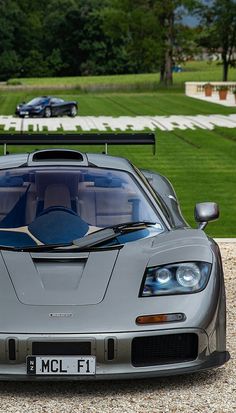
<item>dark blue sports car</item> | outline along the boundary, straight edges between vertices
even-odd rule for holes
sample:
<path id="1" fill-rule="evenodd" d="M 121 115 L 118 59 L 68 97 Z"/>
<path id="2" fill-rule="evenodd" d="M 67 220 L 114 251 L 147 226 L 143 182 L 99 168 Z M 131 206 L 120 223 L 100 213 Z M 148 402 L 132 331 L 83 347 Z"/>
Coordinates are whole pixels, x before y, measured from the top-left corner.
<path id="1" fill-rule="evenodd" d="M 33 99 L 27 103 L 24 102 L 17 105 L 16 109 L 15 114 L 21 117 L 30 116 L 37 116 L 49 118 L 53 116 L 57 116 L 68 115 L 73 117 L 77 115 L 78 106 L 76 101 L 64 101 L 63 99 L 54 97 L 47 96 L 38 97 Z"/>

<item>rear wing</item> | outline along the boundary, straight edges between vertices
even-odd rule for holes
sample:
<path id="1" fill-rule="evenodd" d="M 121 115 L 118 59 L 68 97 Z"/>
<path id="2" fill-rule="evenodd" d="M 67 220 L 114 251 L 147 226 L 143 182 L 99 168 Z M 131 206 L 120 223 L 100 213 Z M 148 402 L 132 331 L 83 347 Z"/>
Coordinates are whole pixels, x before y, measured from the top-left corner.
<path id="1" fill-rule="evenodd" d="M 105 153 L 108 154 L 108 145 L 152 145 L 154 156 L 156 153 L 156 140 L 155 133 L 85 133 L 51 134 L 25 133 L 18 133 L 10 134 L 0 133 L 0 142 L 4 147 L 4 155 L 7 155 L 7 146 L 10 145 L 77 145 L 105 145 Z"/>

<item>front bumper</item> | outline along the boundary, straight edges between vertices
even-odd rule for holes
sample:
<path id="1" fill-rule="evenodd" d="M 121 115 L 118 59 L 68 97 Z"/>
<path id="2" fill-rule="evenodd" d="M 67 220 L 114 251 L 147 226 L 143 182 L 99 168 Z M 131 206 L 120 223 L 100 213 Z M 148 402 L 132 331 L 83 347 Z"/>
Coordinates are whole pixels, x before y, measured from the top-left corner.
<path id="1" fill-rule="evenodd" d="M 0 334 L 0 380 L 27 380 L 31 381 L 46 380 L 100 380 L 144 378 L 190 373 L 221 366 L 230 359 L 228 351 L 220 351 L 216 350 L 211 353 L 209 350 L 209 345 L 207 333 L 203 330 L 199 329 L 172 329 L 159 331 L 133 332 L 108 334 L 93 334 L 90 336 L 81 334 L 41 335 L 22 335 L 14 336 L 16 347 L 16 355 L 15 360 L 9 360 L 9 340 L 13 338 L 2 334 Z M 80 343 L 86 341 L 91 342 L 91 354 L 96 356 L 97 362 L 96 375 L 92 376 L 28 376 L 26 372 L 26 357 L 32 354 L 32 343 L 36 341 L 64 342 L 76 342 Z M 198 347 L 196 356 L 193 360 L 152 365 L 148 365 L 135 367 L 132 363 L 132 342 L 134 338 L 145 337 L 149 337 L 166 336 L 176 334 L 188 334 L 191 333 L 197 335 L 198 339 Z M 114 356 L 111 361 L 108 357 L 107 344 L 109 339 L 114 339 Z"/>
<path id="2" fill-rule="evenodd" d="M 26 117 L 43 116 L 44 110 L 45 109 L 38 109 L 40 110 L 33 109 L 27 110 L 28 109 L 24 110 L 17 110 L 15 111 L 15 115 L 19 116 L 20 117 Z"/>

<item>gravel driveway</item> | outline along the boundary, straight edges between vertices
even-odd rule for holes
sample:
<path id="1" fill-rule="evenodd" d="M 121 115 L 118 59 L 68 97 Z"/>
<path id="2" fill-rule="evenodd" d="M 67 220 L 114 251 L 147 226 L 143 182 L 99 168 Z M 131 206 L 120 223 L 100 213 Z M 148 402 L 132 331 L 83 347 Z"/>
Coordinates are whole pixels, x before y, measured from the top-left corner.
<path id="1" fill-rule="evenodd" d="M 236 327 L 236 244 L 220 243 L 223 256 L 227 291 L 228 323 L 228 349 L 231 354 L 231 360 L 223 367 L 215 370 L 183 376 L 177 376 L 169 378 L 163 378 L 129 381 L 114 382 L 58 383 L 26 383 L 0 382 L 0 411 L 5 413 L 14 412 L 41 413 L 45 412 L 56 413 L 62 412 L 69 413 L 81 413 L 94 412 L 105 413 L 109 412 L 116 413 L 131 413 L 135 412 L 152 413 L 175 413 L 180 412 L 193 413 L 197 412 L 206 413 L 236 413 Z"/>

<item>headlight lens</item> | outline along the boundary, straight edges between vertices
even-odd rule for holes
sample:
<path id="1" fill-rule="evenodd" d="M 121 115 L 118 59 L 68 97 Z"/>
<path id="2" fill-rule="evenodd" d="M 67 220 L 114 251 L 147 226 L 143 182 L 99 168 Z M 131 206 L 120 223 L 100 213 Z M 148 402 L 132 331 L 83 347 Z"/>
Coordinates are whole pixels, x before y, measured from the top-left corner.
<path id="1" fill-rule="evenodd" d="M 156 267 L 147 268 L 144 276 L 144 280 L 141 287 L 140 296 L 147 296 L 166 295 L 177 294 L 192 293 L 200 291 L 206 287 L 209 277 L 211 268 L 211 264 L 204 262 L 187 262 L 183 263 L 179 263 Z"/>
<path id="2" fill-rule="evenodd" d="M 194 287 L 198 285 L 201 278 L 201 273 L 199 268 L 196 264 L 192 263 L 185 263 L 178 267 L 178 268 L 176 272 L 176 278 L 178 282 L 178 283 L 184 287 Z"/>
<path id="3" fill-rule="evenodd" d="M 156 271 L 156 280 L 161 284 L 168 284 L 166 283 L 170 282 L 172 275 L 170 270 L 166 268 L 161 268 Z"/>

